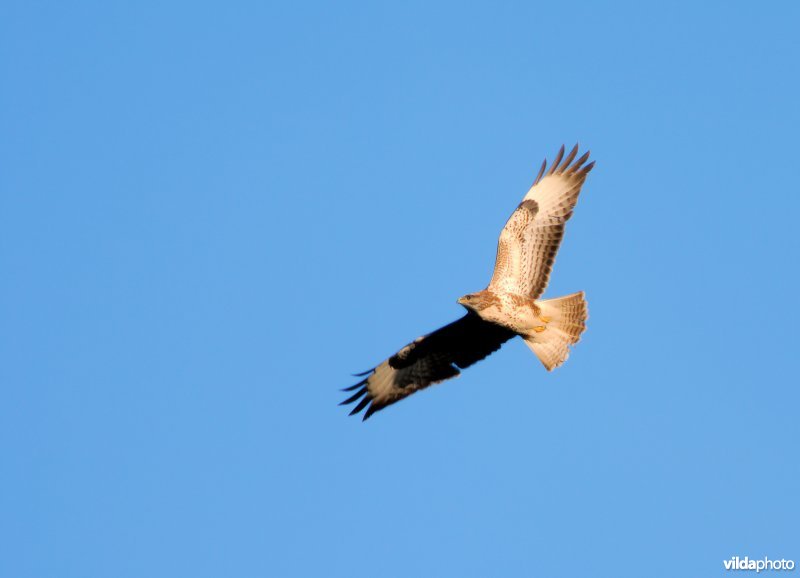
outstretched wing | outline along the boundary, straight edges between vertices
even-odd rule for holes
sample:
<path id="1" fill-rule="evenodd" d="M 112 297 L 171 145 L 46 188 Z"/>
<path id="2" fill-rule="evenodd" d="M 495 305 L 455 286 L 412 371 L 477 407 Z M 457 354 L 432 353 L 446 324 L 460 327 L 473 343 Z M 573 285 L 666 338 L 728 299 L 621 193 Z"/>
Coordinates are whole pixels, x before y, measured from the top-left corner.
<path id="1" fill-rule="evenodd" d="M 353 415 L 367 408 L 363 417 L 364 421 L 374 413 L 421 389 L 461 374 L 458 368 L 463 369 L 483 359 L 501 347 L 503 343 L 516 335 L 512 331 L 481 319 L 472 311 L 464 317 L 412 342 L 373 369 L 359 375 L 363 380 L 343 391 L 358 390 L 340 405 L 353 403 L 362 398 L 349 415 Z"/>
<path id="2" fill-rule="evenodd" d="M 545 175 L 546 159 L 535 181 L 521 203 L 511 216 L 500 234 L 494 272 L 488 289 L 495 292 L 509 292 L 535 299 L 542 295 L 547 285 L 554 261 L 563 236 L 566 221 L 570 218 L 587 175 L 594 165 L 594 161 L 586 165 L 590 152 L 586 153 L 573 163 L 579 149 L 577 144 L 565 158 L 563 145 L 549 171 Z"/>

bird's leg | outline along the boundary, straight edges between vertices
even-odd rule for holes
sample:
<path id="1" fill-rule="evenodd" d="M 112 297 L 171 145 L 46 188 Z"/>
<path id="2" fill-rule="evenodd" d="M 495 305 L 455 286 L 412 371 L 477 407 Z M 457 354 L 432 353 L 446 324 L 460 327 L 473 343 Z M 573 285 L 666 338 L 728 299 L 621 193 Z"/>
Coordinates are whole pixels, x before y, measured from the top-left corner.
<path id="1" fill-rule="evenodd" d="M 551 318 L 542 315 L 542 308 L 533 302 L 533 308 L 534 316 L 545 325 L 537 325 L 532 328 L 536 333 L 540 333 L 546 330 L 546 324 L 550 322 Z"/>

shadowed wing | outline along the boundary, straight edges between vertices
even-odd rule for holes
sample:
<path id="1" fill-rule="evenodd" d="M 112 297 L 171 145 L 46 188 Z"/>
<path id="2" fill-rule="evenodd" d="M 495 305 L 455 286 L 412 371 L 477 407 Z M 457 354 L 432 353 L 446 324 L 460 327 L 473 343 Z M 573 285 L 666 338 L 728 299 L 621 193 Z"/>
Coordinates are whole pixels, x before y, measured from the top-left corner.
<path id="1" fill-rule="evenodd" d="M 573 163 L 579 149 L 577 144 L 566 157 L 563 145 L 549 171 L 545 175 L 546 159 L 534 183 L 522 202 L 510 217 L 500 235 L 494 272 L 488 289 L 495 292 L 507 292 L 525 296 L 535 299 L 541 296 L 547 285 L 555 258 L 562 239 L 566 222 L 571 216 L 583 184 L 594 163 L 584 164 L 589 159 L 589 151 Z"/>
<path id="2" fill-rule="evenodd" d="M 483 320 L 471 312 L 460 319 L 412 342 L 370 371 L 360 374 L 365 379 L 343 391 L 358 390 L 340 405 L 353 403 L 362 398 L 349 415 L 355 414 L 367 408 L 363 417 L 364 421 L 374 413 L 421 389 L 461 374 L 458 368 L 463 369 L 483 359 L 501 347 L 504 342 L 515 336 L 514 332 Z"/>

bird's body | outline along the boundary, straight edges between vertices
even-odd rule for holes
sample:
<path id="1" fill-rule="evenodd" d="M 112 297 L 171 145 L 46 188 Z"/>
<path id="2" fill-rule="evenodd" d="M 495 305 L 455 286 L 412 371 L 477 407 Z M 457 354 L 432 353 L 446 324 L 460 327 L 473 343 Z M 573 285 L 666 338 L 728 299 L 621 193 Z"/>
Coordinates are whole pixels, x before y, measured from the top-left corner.
<path id="1" fill-rule="evenodd" d="M 540 318 L 541 314 L 541 309 L 537 304 L 535 300 L 528 297 L 508 292 L 496 292 L 486 289 L 477 293 L 466 296 L 459 301 L 473 309 L 483 320 L 494 323 L 507 328 L 518 334 L 525 334 L 534 331 L 534 327 L 541 326 L 543 322 Z"/>
<path id="2" fill-rule="evenodd" d="M 549 371 L 567 360 L 570 346 L 576 344 L 585 328 L 587 306 L 582 292 L 553 299 L 539 299 L 545 288 L 563 235 L 565 222 L 570 218 L 582 186 L 594 163 L 584 164 L 589 156 L 588 152 L 574 162 L 578 149 L 577 145 L 565 158 L 563 146 L 546 176 L 544 163 L 533 185 L 506 224 L 499 238 L 494 272 L 487 289 L 465 295 L 458 300 L 468 311 L 464 317 L 412 342 L 373 369 L 361 375 L 365 378 L 345 391 L 358 390 L 342 404 L 352 403 L 362 398 L 350 415 L 367 408 L 364 418 L 420 389 L 459 375 L 459 371 L 486 357 L 514 336 L 520 335 Z"/>

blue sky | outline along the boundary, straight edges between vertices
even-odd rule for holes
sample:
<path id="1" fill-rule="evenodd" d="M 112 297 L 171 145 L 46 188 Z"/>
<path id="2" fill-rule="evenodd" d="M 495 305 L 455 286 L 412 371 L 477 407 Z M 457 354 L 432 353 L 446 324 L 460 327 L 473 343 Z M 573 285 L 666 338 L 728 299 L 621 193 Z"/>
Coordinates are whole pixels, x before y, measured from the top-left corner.
<path id="1" fill-rule="evenodd" d="M 0 383 L 0 542 L 0 575 L 17 577 L 416 576 L 717 576 L 731 555 L 800 560 L 798 439 L 797 272 L 798 20 L 797 3 L 508 3 L 10 2 L 0 8 Z M 414 338 L 462 315 L 455 298 L 487 285 L 498 233 L 534 177 L 542 158 L 578 140 L 597 161 L 566 234 L 547 296 L 586 290 L 590 308 L 589 329 L 566 365 L 549 375 L 519 339 L 447 384 L 428 389 L 362 423 L 337 406 L 352 378 Z"/>

